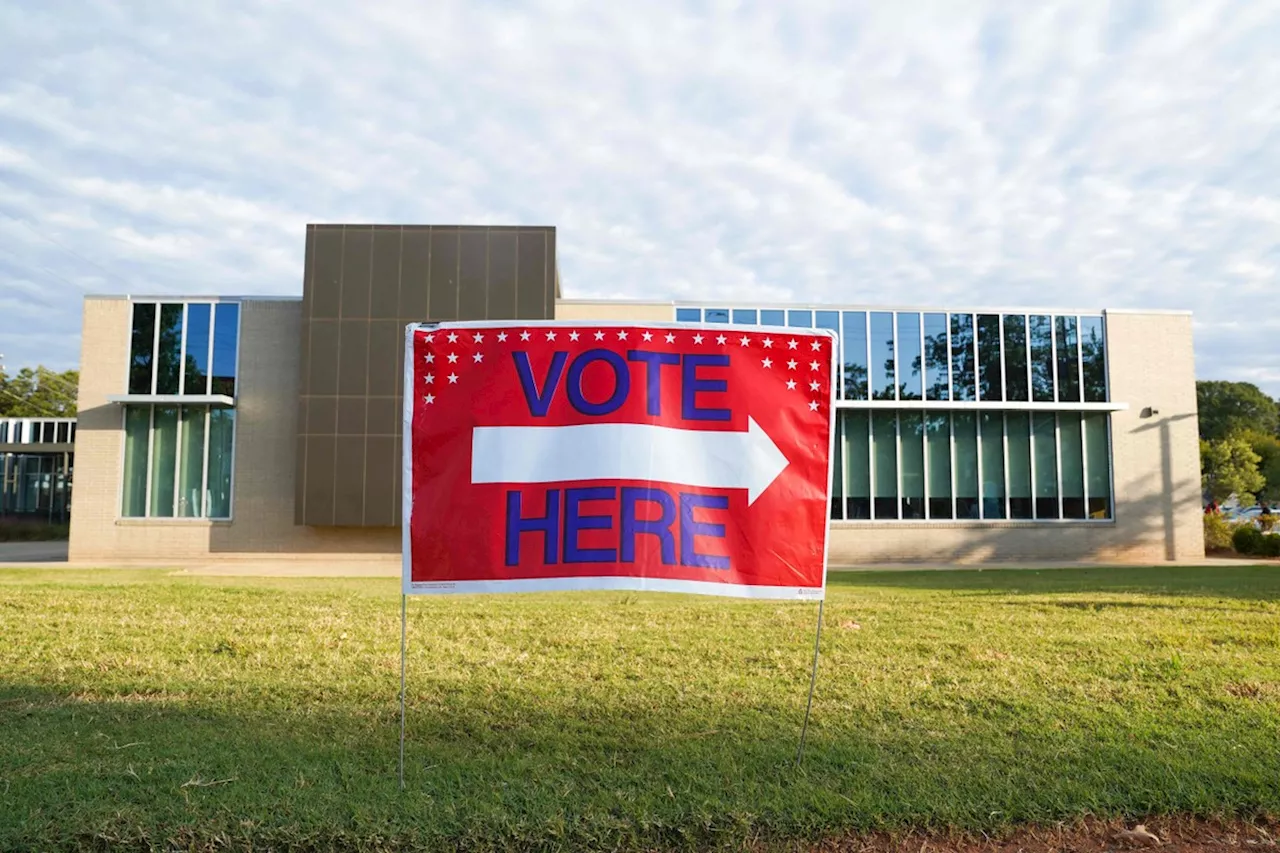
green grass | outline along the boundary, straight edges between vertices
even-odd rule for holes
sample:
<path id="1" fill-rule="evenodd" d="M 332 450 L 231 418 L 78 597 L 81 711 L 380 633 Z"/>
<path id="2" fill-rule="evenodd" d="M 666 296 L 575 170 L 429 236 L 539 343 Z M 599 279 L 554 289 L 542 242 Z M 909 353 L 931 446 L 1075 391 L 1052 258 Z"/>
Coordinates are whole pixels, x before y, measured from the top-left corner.
<path id="1" fill-rule="evenodd" d="M 0 571 L 0 849 L 124 847 L 358 849 L 726 847 L 822 839 L 858 830 L 912 827 L 996 831 L 1019 823 L 1169 813 L 1215 816 L 1276 814 L 1280 804 L 1280 569 L 1243 567 L 847 574 L 832 579 L 808 751 L 800 771 L 792 767 L 808 681 L 816 605 L 614 593 L 411 599 L 407 792 L 396 786 L 400 607 L 396 581 L 202 579 L 139 571 Z"/>

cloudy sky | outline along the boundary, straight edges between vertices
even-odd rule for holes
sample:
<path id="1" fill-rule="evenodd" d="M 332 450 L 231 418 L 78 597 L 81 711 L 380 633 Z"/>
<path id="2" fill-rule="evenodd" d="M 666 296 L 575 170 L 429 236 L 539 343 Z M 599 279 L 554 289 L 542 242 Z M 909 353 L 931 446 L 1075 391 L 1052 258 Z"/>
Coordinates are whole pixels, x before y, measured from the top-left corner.
<path id="1" fill-rule="evenodd" d="M 0 349 L 10 370 L 25 364 L 76 365 L 83 293 L 299 294 L 306 222 L 519 223 L 557 225 L 565 295 L 822 302 L 1168 308 L 1194 310 L 1199 376 L 1251 381 L 1280 396 L 1280 9 L 1276 2 L 878 2 L 489 2 L 485 0 L 132 2 L 0 0 Z"/>

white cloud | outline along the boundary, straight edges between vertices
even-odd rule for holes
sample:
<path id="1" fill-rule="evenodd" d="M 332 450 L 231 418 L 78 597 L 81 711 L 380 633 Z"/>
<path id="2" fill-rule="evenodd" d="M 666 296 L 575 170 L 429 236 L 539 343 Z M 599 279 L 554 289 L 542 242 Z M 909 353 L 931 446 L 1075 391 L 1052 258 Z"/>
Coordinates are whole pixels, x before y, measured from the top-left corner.
<path id="1" fill-rule="evenodd" d="M 1280 349 L 1274 320 L 1280 263 L 1280 9 L 1275 2 L 1172 4 L 889 4 L 724 2 L 635 4 L 438 2 L 177 4 L 160 13 L 130 4 L 32 4 L 0 0 L 0 47 L 9 73 L 0 80 L 0 347 L 10 364 L 43 361 L 69 367 L 78 358 L 79 296 L 90 291 L 298 293 L 304 224 L 309 221 L 493 222 L 557 225 L 564 286 L 570 295 L 861 302 L 1180 308 L 1196 311 L 1197 365 L 1202 377 L 1252 380 L 1280 396 Z"/>

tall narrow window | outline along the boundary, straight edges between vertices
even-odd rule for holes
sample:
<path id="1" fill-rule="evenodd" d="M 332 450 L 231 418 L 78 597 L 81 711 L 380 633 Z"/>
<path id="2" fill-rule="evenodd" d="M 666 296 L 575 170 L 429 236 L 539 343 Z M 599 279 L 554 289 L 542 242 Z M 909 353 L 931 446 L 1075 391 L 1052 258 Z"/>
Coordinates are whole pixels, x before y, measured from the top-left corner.
<path id="1" fill-rule="evenodd" d="M 235 396 L 239 324 L 239 305 L 235 303 L 218 303 L 215 309 L 213 358 L 212 373 L 212 393 L 230 396 Z"/>
<path id="2" fill-rule="evenodd" d="M 869 413 L 865 411 L 844 411 L 839 412 L 845 446 L 843 456 L 847 494 L 846 501 L 846 519 L 870 519 L 871 506 Z"/>
<path id="3" fill-rule="evenodd" d="M 928 497 L 929 515 L 931 519 L 952 519 L 951 465 L 950 450 L 951 445 L 949 415 L 945 412 L 934 412 L 926 414 L 926 435 L 928 466 Z"/>
<path id="4" fill-rule="evenodd" d="M 1051 402 L 1055 401 L 1053 377 L 1054 364 L 1053 360 L 1052 317 L 1044 315 L 1032 315 L 1029 322 L 1029 335 L 1031 364 L 1032 400 L 1036 402 Z"/>
<path id="5" fill-rule="evenodd" d="M 821 310 L 815 312 L 815 328 L 828 330 L 834 332 L 836 336 L 834 344 L 837 364 L 841 364 L 843 357 L 840 351 L 841 347 L 840 335 L 840 312 Z M 833 377 L 833 382 L 839 385 L 838 377 Z M 837 395 L 840 390 L 837 386 Z"/>
<path id="6" fill-rule="evenodd" d="M 845 399 L 856 400 L 867 400 L 867 345 L 866 316 L 865 312 L 843 312 L 843 395 Z"/>
<path id="7" fill-rule="evenodd" d="M 1028 401 L 1028 395 L 1026 319 L 1023 315 L 1005 315 L 1003 320 L 1004 334 L 1005 382 L 1006 399 L 1012 401 Z"/>
<path id="8" fill-rule="evenodd" d="M 1069 519 L 1082 519 L 1086 517 L 1086 510 L 1084 490 L 1084 469 L 1080 413 L 1074 412 L 1059 412 L 1058 417 L 1058 431 L 1060 446 L 1062 493 L 1062 517 Z"/>
<path id="9" fill-rule="evenodd" d="M 131 330 L 131 349 L 128 394 L 149 394 L 153 392 L 152 383 L 153 375 L 152 371 L 155 343 L 156 306 L 154 303 L 134 303 Z"/>
<path id="10" fill-rule="evenodd" d="M 1082 384 L 1083 388 L 1083 398 L 1085 402 L 1105 402 L 1107 398 L 1105 337 L 1102 317 L 1081 317 L 1080 340 L 1082 352 L 1083 368 Z"/>
<path id="11" fill-rule="evenodd" d="M 999 315 L 978 315 L 978 360 L 979 374 L 978 381 L 981 401 L 998 401 L 1002 399 L 1000 320 Z"/>
<path id="12" fill-rule="evenodd" d="M 980 416 L 981 430 L 982 486 L 982 517 L 986 519 L 1002 519 L 1006 517 L 1005 507 L 1004 454 L 1004 418 L 1000 412 L 982 412 Z"/>
<path id="13" fill-rule="evenodd" d="M 898 517 L 897 461 L 896 434 L 896 413 L 889 411 L 873 411 L 872 415 L 873 429 L 875 495 L 874 506 L 876 519 L 892 519 Z"/>
<path id="14" fill-rule="evenodd" d="M 1083 416 L 1083 430 L 1085 443 L 1086 475 L 1088 502 L 1088 516 L 1092 519 L 1107 519 L 1112 518 L 1110 458 L 1107 415 L 1103 413 L 1088 413 Z"/>
<path id="15" fill-rule="evenodd" d="M 921 347 L 921 334 L 920 317 L 918 313 L 905 312 L 897 314 L 897 352 L 899 392 L 899 400 L 919 400 L 923 398 L 923 363 Z"/>
<path id="16" fill-rule="evenodd" d="M 1055 417 L 1053 413 L 1038 412 L 1032 416 L 1033 428 L 1034 478 L 1036 519 L 1055 519 L 1059 517 L 1057 474 Z"/>
<path id="17" fill-rule="evenodd" d="M 949 401 L 949 356 L 946 314 L 930 313 L 923 315 L 925 373 L 924 381 L 927 399 L 933 401 Z"/>
<path id="18" fill-rule="evenodd" d="M 871 349 L 872 399 L 891 400 L 896 399 L 896 377 L 894 359 L 894 338 L 893 317 L 892 313 L 874 312 L 870 316 L 871 336 Z"/>
<path id="19" fill-rule="evenodd" d="M 181 412 L 181 447 L 179 457 L 178 496 L 177 505 L 179 517 L 200 517 L 203 504 L 203 475 L 205 455 L 205 425 L 207 408 L 184 406 Z"/>
<path id="20" fill-rule="evenodd" d="M 1031 469 L 1030 423 L 1028 414 L 1024 412 L 1008 412 L 1006 416 L 1007 426 L 1009 501 L 1010 517 L 1014 519 L 1032 519 L 1034 515 Z"/>
<path id="21" fill-rule="evenodd" d="M 833 442 L 831 466 L 831 495 L 829 513 L 830 519 L 844 519 L 844 483 L 843 479 L 845 442 L 841 430 L 841 425 L 838 418 L 835 427 L 835 441 Z"/>
<path id="22" fill-rule="evenodd" d="M 972 412 L 953 412 L 953 421 L 955 448 L 955 468 L 956 518 L 961 519 L 978 519 L 980 515 L 979 510 L 978 453 L 976 415 Z"/>
<path id="23" fill-rule="evenodd" d="M 187 307 L 184 365 L 183 393 L 190 395 L 201 395 L 209 393 L 208 388 L 210 330 L 212 306 L 206 303 L 190 303 Z"/>
<path id="24" fill-rule="evenodd" d="M 976 401 L 974 339 L 974 317 L 969 314 L 950 314 L 951 330 L 952 384 L 953 399 L 960 401 Z"/>
<path id="25" fill-rule="evenodd" d="M 154 413 L 151 465 L 151 487 L 150 516 L 155 517 L 170 517 L 174 516 L 175 481 L 177 454 L 178 411 L 176 407 L 156 407 Z"/>
<path id="26" fill-rule="evenodd" d="M 148 456 L 148 440 L 150 432 L 150 411 L 148 407 L 130 406 L 125 408 L 125 442 L 122 517 L 142 517 L 146 515 Z"/>
<path id="27" fill-rule="evenodd" d="M 899 427 L 901 438 L 901 470 L 902 474 L 901 517 L 905 519 L 925 519 L 924 422 L 923 413 L 904 411 L 899 413 Z"/>
<path id="28" fill-rule="evenodd" d="M 1057 316 L 1055 324 L 1055 341 L 1058 363 L 1057 381 L 1058 385 L 1058 401 L 1063 402 L 1080 402 L 1080 378 L 1079 374 L 1077 326 L 1075 317 L 1065 316 Z"/>
<path id="29" fill-rule="evenodd" d="M 183 305 L 167 303 L 160 306 L 160 323 L 158 347 L 156 362 L 156 394 L 177 394 L 179 390 L 179 382 L 181 367 L 181 348 Z"/>
<path id="30" fill-rule="evenodd" d="M 209 432 L 208 481 L 208 498 L 209 506 L 207 514 L 210 518 L 230 518 L 232 483 L 233 440 L 235 411 L 230 409 L 215 409 L 210 411 Z"/>

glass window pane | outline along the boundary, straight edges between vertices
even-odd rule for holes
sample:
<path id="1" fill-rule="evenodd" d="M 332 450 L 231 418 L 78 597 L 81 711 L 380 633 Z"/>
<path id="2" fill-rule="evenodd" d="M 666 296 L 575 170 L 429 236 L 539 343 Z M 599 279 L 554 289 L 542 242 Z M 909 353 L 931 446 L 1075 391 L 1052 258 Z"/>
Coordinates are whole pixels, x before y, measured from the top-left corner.
<path id="1" fill-rule="evenodd" d="M 1058 364 L 1057 380 L 1058 386 L 1058 400 L 1062 402 L 1080 402 L 1079 370 L 1076 317 L 1057 316 L 1055 326 L 1055 342 Z"/>
<path id="2" fill-rule="evenodd" d="M 177 458 L 178 411 L 176 407 L 156 407 L 154 414 L 153 436 L 151 454 L 150 517 L 172 517 L 174 513 L 175 481 L 175 469 Z"/>
<path id="3" fill-rule="evenodd" d="M 1083 429 L 1085 445 L 1086 474 L 1088 497 L 1088 517 L 1094 519 L 1108 519 L 1112 517 L 1110 494 L 1110 455 L 1107 422 L 1108 415 L 1101 413 L 1091 413 L 1083 415 Z"/>
<path id="4" fill-rule="evenodd" d="M 875 492 L 874 509 L 876 519 L 892 519 L 898 517 L 897 480 L 896 413 L 889 411 L 877 411 L 872 413 L 874 458 L 875 462 Z"/>
<path id="5" fill-rule="evenodd" d="M 842 349 L 843 357 L 843 395 L 845 399 L 860 400 L 867 400 L 867 340 L 865 312 L 844 312 Z"/>
<path id="6" fill-rule="evenodd" d="M 974 351 L 974 324 L 973 315 L 965 314 L 951 314 L 952 389 L 953 399 L 961 401 L 976 401 Z"/>
<path id="7" fill-rule="evenodd" d="M 1040 519 L 1053 519 L 1059 517 L 1057 476 L 1055 418 L 1054 413 L 1037 413 L 1032 416 L 1033 424 L 1033 448 L 1035 463 L 1034 472 L 1036 517 Z"/>
<path id="8" fill-rule="evenodd" d="M 711 309 L 709 308 L 705 310 L 705 321 L 709 323 L 729 323 L 729 313 L 728 309 Z"/>
<path id="9" fill-rule="evenodd" d="M 148 451 L 148 436 L 150 429 L 150 411 L 149 407 L 129 406 L 125 408 L 125 447 L 123 481 L 123 496 L 121 513 L 122 517 L 144 517 L 146 510 L 146 478 Z"/>
<path id="10" fill-rule="evenodd" d="M 192 303 L 187 306 L 186 337 L 184 363 L 183 394 L 208 394 L 209 331 L 212 306 L 206 303 Z"/>
<path id="11" fill-rule="evenodd" d="M 152 394 L 152 367 L 155 342 L 154 338 L 156 315 L 156 305 L 152 303 L 134 303 L 131 331 L 131 356 L 128 394 Z"/>
<path id="12" fill-rule="evenodd" d="M 206 515 L 210 518 L 229 518 L 231 512 L 232 464 L 234 433 L 234 409 L 214 409 L 210 411 L 209 426 L 208 489 L 206 496 L 208 507 Z"/>
<path id="13" fill-rule="evenodd" d="M 844 465 L 843 458 L 845 444 L 839 419 L 837 417 L 835 440 L 833 450 L 831 488 L 831 498 L 829 511 L 831 519 L 844 519 L 844 490 L 843 477 Z"/>
<path id="14" fill-rule="evenodd" d="M 177 394 L 179 390 L 179 376 L 181 365 L 181 345 L 183 305 L 174 303 L 168 303 L 160 305 L 160 321 L 159 346 L 156 364 L 156 394 Z"/>
<path id="15" fill-rule="evenodd" d="M 1107 398 L 1105 353 L 1105 337 L 1102 317 L 1081 317 L 1080 335 L 1083 361 L 1083 390 L 1085 402 L 1105 402 Z"/>
<path id="16" fill-rule="evenodd" d="M 1037 315 L 1030 318 L 1029 335 L 1031 366 L 1032 400 L 1036 402 L 1054 402 L 1052 334 L 1052 317 L 1045 315 Z"/>
<path id="17" fill-rule="evenodd" d="M 1005 381 L 1006 399 L 1013 401 L 1028 401 L 1026 318 L 1021 315 L 1005 315 L 1003 323 L 1004 330 Z"/>
<path id="18" fill-rule="evenodd" d="M 979 519 L 977 422 L 975 414 L 971 412 L 954 412 L 953 423 L 955 447 L 955 474 L 956 518 L 961 519 Z"/>
<path id="19" fill-rule="evenodd" d="M 947 314 L 931 313 L 923 315 L 925 360 L 926 371 L 924 379 L 926 399 L 937 401 L 949 400 L 949 355 L 947 335 Z"/>
<path id="20" fill-rule="evenodd" d="M 760 315 L 760 325 L 785 326 L 785 315 L 783 310 L 761 310 Z"/>
<path id="21" fill-rule="evenodd" d="M 1006 517 L 1005 500 L 1004 463 L 1004 416 L 998 412 L 983 412 L 980 416 L 982 475 L 982 514 L 984 519 L 1002 519 Z"/>
<path id="22" fill-rule="evenodd" d="M 934 412 L 926 415 L 926 436 L 928 463 L 928 496 L 929 516 L 933 519 L 950 519 L 952 515 L 951 483 L 950 432 L 949 414 L 943 412 Z"/>
<path id="23" fill-rule="evenodd" d="M 55 436 L 55 423 L 50 421 L 42 423 L 42 432 L 40 440 L 44 443 L 53 443 Z"/>
<path id="24" fill-rule="evenodd" d="M 905 400 L 922 400 L 923 392 L 920 315 L 916 313 L 898 313 L 897 318 L 897 329 L 898 375 L 900 390 L 899 398 Z"/>
<path id="25" fill-rule="evenodd" d="M 56 423 L 55 438 L 55 443 L 68 443 L 69 428 L 69 424 L 65 423 Z"/>
<path id="26" fill-rule="evenodd" d="M 697 308 L 676 308 L 676 318 L 677 322 L 701 322 L 701 309 Z"/>
<path id="27" fill-rule="evenodd" d="M 178 493 L 178 516 L 183 517 L 201 517 L 203 486 L 202 480 L 204 460 L 205 426 L 207 409 L 200 407 L 183 407 L 181 414 L 182 425 Z"/>
<path id="28" fill-rule="evenodd" d="M 1001 375 L 1000 320 L 999 315 L 978 315 L 978 337 L 979 397 L 981 401 L 998 401 L 1002 399 Z"/>
<path id="29" fill-rule="evenodd" d="M 925 517 L 924 503 L 925 495 L 924 462 L 924 429 L 923 412 L 900 412 L 899 417 L 899 425 L 901 436 L 901 462 L 902 472 L 901 517 L 905 519 L 921 519 Z"/>
<path id="30" fill-rule="evenodd" d="M 843 428 L 846 499 L 846 519 L 870 519 L 871 505 L 870 472 L 869 455 L 870 451 L 869 412 L 842 410 L 840 414 Z"/>
<path id="31" fill-rule="evenodd" d="M 212 393 L 234 396 L 236 384 L 236 361 L 237 357 L 239 305 L 235 303 L 219 303 L 215 310 L 214 335 L 214 351 L 212 371 Z"/>
<path id="32" fill-rule="evenodd" d="M 1080 413 L 1063 412 L 1058 414 L 1058 433 L 1060 446 L 1062 493 L 1062 514 L 1064 518 L 1075 519 L 1082 519 L 1086 517 L 1086 509 L 1084 495 L 1084 479 L 1083 456 Z"/>
<path id="33" fill-rule="evenodd" d="M 807 310 L 791 310 L 787 312 L 788 318 L 788 325 L 792 327 L 812 327 L 812 312 Z"/>
<path id="34" fill-rule="evenodd" d="M 734 309 L 732 312 L 732 321 L 734 324 L 757 325 L 757 311 L 754 309 Z"/>
<path id="35" fill-rule="evenodd" d="M 1024 412 L 1008 412 L 1006 418 L 1008 453 L 1009 512 L 1012 519 L 1033 519 L 1033 507 L 1031 473 L 1030 427 L 1028 414 Z"/>
<path id="36" fill-rule="evenodd" d="M 872 312 L 870 318 L 872 390 L 872 399 L 891 400 L 896 399 L 896 381 L 894 365 L 894 345 L 893 314 L 884 312 Z"/>

